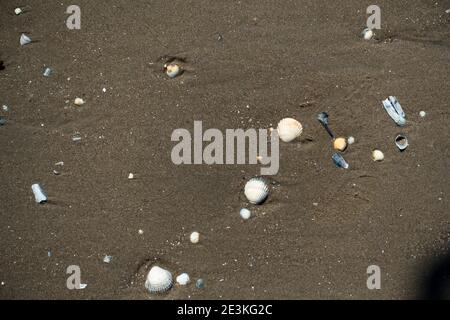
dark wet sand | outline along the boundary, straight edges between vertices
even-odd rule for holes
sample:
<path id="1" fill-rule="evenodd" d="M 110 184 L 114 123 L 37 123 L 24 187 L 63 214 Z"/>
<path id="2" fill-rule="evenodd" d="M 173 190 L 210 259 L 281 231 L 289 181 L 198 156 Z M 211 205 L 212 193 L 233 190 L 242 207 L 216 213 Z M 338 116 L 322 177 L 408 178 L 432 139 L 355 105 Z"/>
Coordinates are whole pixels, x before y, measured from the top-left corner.
<path id="1" fill-rule="evenodd" d="M 6 68 L 0 71 L 0 105 L 7 104 L 11 111 L 0 113 L 9 122 L 0 128 L 0 282 L 0 298 L 7 299 L 187 299 L 357 299 L 402 299 L 418 297 L 431 260 L 442 255 L 449 247 L 449 102 L 449 37 L 450 1 L 377 1 L 382 10 L 382 29 L 371 42 L 358 37 L 365 24 L 368 2 L 353 0 L 339 4 L 328 1 L 131 1 L 77 1 L 82 11 L 82 30 L 70 32 L 65 25 L 67 3 L 48 1 L 30 1 L 30 12 L 16 17 L 13 12 L 20 2 L 5 0 L 0 2 L 0 57 Z M 246 180 L 259 173 L 261 166 L 175 166 L 171 161 L 171 132 L 178 127 L 193 130 L 193 120 L 202 120 L 205 128 L 269 128 L 285 117 L 293 117 L 303 122 L 304 134 L 296 143 L 281 143 L 280 171 L 268 180 L 273 182 L 270 198 L 262 207 L 249 206 L 255 216 L 245 223 L 239 216 L 239 209 L 247 205 L 242 190 Z M 154 262 L 171 270 L 174 275 L 187 271 L 193 279 L 205 278 L 206 288 L 200 291 L 193 285 L 173 288 L 166 296 L 151 297 L 143 287 L 145 273 Z M 330 139 L 315 118 L 322 110 L 330 114 L 330 126 L 338 136 L 354 136 L 357 142 L 344 153 L 351 169 L 341 171 L 332 165 Z M 381 100 L 395 94 L 407 114 L 407 126 L 398 128 L 382 108 Z M 175 79 L 168 79 L 161 71 L 163 55 L 186 57 L 189 71 Z M 66 267 L 79 264 L 86 289 L 71 291 L 66 288 Z M 382 271 L 382 290 L 371 291 L 366 288 L 366 268 L 375 263 Z M 51 201 L 44 205 L 36 205 L 30 186 L 37 181 L 45 187 Z M 403 154 L 397 151 L 393 140 L 400 131 L 408 136 L 410 146 Z M 19 37 L 23 31 L 39 42 L 20 48 Z M 371 149 L 382 149 L 386 160 L 378 164 L 371 160 Z M 199 245 L 189 243 L 189 233 L 199 231 L 203 238 Z M 42 76 L 44 64 L 56 70 L 49 79 Z M 65 161 L 59 176 L 53 175 L 54 162 Z M 73 106 L 74 97 L 82 97 L 88 102 L 82 107 Z M 84 137 L 79 145 L 70 141 L 76 131 Z M 110 265 L 102 261 L 105 254 L 114 256 Z M 135 180 L 127 180 L 129 172 L 135 173 Z M 425 118 L 418 117 L 421 110 L 428 112 Z"/>

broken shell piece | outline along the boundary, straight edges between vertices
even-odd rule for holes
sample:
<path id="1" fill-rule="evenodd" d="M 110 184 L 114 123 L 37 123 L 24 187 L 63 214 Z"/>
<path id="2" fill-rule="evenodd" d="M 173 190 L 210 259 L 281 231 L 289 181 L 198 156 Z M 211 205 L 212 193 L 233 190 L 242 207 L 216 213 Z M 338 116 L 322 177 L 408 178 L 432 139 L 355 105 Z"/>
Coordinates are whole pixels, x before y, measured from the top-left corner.
<path id="1" fill-rule="evenodd" d="M 173 281 L 172 276 L 170 272 L 164 269 L 154 265 L 148 274 L 146 279 L 145 286 L 151 293 L 163 293 L 167 291 L 172 287 Z"/>
<path id="2" fill-rule="evenodd" d="M 362 31 L 361 36 L 366 40 L 371 40 L 373 38 L 374 34 L 373 30 L 372 30 L 368 28 L 367 28 Z"/>
<path id="3" fill-rule="evenodd" d="M 183 273 L 179 275 L 176 279 L 176 281 L 178 284 L 183 286 L 188 284 L 190 280 L 190 279 L 189 275 L 187 273 Z"/>
<path id="4" fill-rule="evenodd" d="M 384 160 L 384 155 L 382 151 L 378 150 L 373 150 L 372 153 L 372 159 L 375 161 L 380 161 Z"/>
<path id="5" fill-rule="evenodd" d="M 400 151 L 404 151 L 408 146 L 409 145 L 406 136 L 402 135 L 397 135 L 397 137 L 395 139 L 395 143 L 398 148 Z"/>
<path id="6" fill-rule="evenodd" d="M 285 142 L 290 142 L 294 140 L 300 136 L 303 130 L 303 128 L 300 122 L 292 118 L 283 118 L 278 124 L 277 130 L 280 139 Z"/>
<path id="7" fill-rule="evenodd" d="M 2 109 L 3 111 L 8 112 L 9 111 L 9 107 L 6 105 L 2 105 Z"/>
<path id="8" fill-rule="evenodd" d="M 28 44 L 32 42 L 31 37 L 30 39 L 27 35 L 23 34 L 22 34 L 20 38 L 20 44 L 23 46 Z"/>
<path id="9" fill-rule="evenodd" d="M 246 196 L 250 203 L 259 205 L 263 203 L 267 198 L 269 194 L 269 190 L 268 186 L 265 181 L 261 178 L 253 178 L 247 182 L 244 189 L 245 196 Z"/>
<path id="10" fill-rule="evenodd" d="M 74 100 L 74 104 L 78 106 L 81 106 L 85 104 L 86 103 L 82 98 L 78 98 L 78 97 Z"/>
<path id="11" fill-rule="evenodd" d="M 82 138 L 80 133 L 75 133 L 72 137 L 72 141 L 75 142 L 81 142 Z"/>
<path id="12" fill-rule="evenodd" d="M 198 279 L 196 282 L 196 288 L 201 289 L 203 289 L 205 287 L 205 283 L 203 279 Z"/>
<path id="13" fill-rule="evenodd" d="M 130 179 L 134 179 L 134 174 L 133 173 L 129 173 L 128 178 L 128 179 L 132 180 Z"/>
<path id="14" fill-rule="evenodd" d="M 345 160 L 339 153 L 335 153 L 334 155 L 333 153 L 332 159 L 335 165 L 340 168 L 348 169 L 349 167 L 349 165 Z"/>
<path id="15" fill-rule="evenodd" d="M 347 142 L 345 138 L 338 138 L 333 141 L 333 146 L 335 150 L 344 151 L 347 147 Z"/>
<path id="16" fill-rule="evenodd" d="M 43 73 L 43 76 L 48 77 L 51 75 L 52 71 L 51 69 L 47 67 L 47 69 L 46 67 Z"/>
<path id="17" fill-rule="evenodd" d="M 43 203 L 47 202 L 47 196 L 44 190 L 40 184 L 33 184 L 32 187 L 31 187 L 35 197 L 35 201 L 40 204 Z"/>
<path id="18" fill-rule="evenodd" d="M 196 244 L 200 241 L 199 240 L 200 234 L 198 232 L 194 232 L 190 235 L 190 239 L 191 243 Z"/>
<path id="19" fill-rule="evenodd" d="M 351 145 L 355 143 L 355 138 L 352 136 L 351 136 L 347 138 L 347 142 L 350 146 Z"/>
<path id="20" fill-rule="evenodd" d="M 242 219 L 247 220 L 251 217 L 251 213 L 250 210 L 246 209 L 247 208 L 242 208 L 240 211 L 240 217 L 241 215 Z"/>
<path id="21" fill-rule="evenodd" d="M 171 64 L 167 64 L 164 66 L 166 73 L 170 78 L 174 78 L 181 74 L 182 72 L 182 70 L 180 66 L 176 64 L 172 63 Z"/>
<path id="22" fill-rule="evenodd" d="M 112 260 L 112 256 L 106 255 L 105 256 L 103 259 L 103 262 L 106 263 L 110 263 Z"/>
<path id="23" fill-rule="evenodd" d="M 397 125 L 401 126 L 405 125 L 406 121 L 405 117 L 406 117 L 404 112 L 396 97 L 392 96 L 389 96 L 389 98 L 383 101 L 383 104 L 384 108 L 388 114 L 394 121 Z"/>
<path id="24" fill-rule="evenodd" d="M 426 112 L 424 111 L 420 111 L 419 114 L 421 118 L 422 116 L 422 118 L 426 116 Z"/>
<path id="25" fill-rule="evenodd" d="M 20 8 L 16 8 L 14 11 L 15 14 L 18 15 L 22 14 L 23 12 L 24 11 Z"/>

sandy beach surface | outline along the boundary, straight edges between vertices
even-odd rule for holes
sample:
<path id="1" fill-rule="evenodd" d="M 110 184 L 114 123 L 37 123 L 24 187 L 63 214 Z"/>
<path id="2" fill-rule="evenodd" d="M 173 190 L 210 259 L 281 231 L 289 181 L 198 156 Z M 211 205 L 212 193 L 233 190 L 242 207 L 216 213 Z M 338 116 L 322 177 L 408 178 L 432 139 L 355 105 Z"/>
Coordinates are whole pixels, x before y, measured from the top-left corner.
<path id="1" fill-rule="evenodd" d="M 450 121 L 450 28 L 450 1 L 422 0 L 378 1 L 382 15 L 382 27 L 369 42 L 359 37 L 366 24 L 368 1 L 349 0 L 336 2 L 320 0 L 278 1 L 141 1 L 76 1 L 81 9 L 81 30 L 69 30 L 66 25 L 68 1 L 0 1 L 0 58 L 6 67 L 0 71 L 0 105 L 8 105 L 8 111 L 0 110 L 0 116 L 8 121 L 0 129 L 0 299 L 404 299 L 421 297 L 433 263 L 444 257 L 450 246 L 449 187 Z M 260 165 L 176 165 L 171 162 L 172 132 L 179 127 L 193 131 L 194 121 L 202 121 L 205 129 L 270 128 L 286 117 L 296 118 L 303 124 L 303 135 L 293 143 L 280 143 L 280 168 L 277 175 L 266 177 L 271 189 L 269 199 L 261 206 L 250 205 L 242 192 L 246 181 L 260 173 Z M 144 287 L 146 272 L 155 264 L 170 270 L 174 276 L 186 271 L 193 281 L 185 287 L 175 285 L 166 295 L 150 295 Z M 329 136 L 316 120 L 318 112 L 328 112 L 331 130 L 341 137 L 355 136 L 356 142 L 342 154 L 351 166 L 348 170 L 336 168 L 331 160 L 333 152 Z M 380 103 L 390 95 L 397 97 L 406 113 L 407 126 L 397 127 Z M 170 80 L 162 70 L 168 56 L 184 59 L 185 74 Z M 79 265 L 85 290 L 69 290 L 66 286 L 69 265 Z M 369 290 L 366 284 L 370 264 L 381 268 L 381 290 Z M 40 182 L 50 198 L 47 204 L 36 204 L 30 185 Z M 393 142 L 399 132 L 408 136 L 409 148 L 401 154 Z M 382 162 L 371 161 L 371 150 L 380 148 L 386 157 Z M 252 211 L 252 219 L 245 221 L 238 214 L 244 206 Z M 20 47 L 19 39 L 23 32 L 32 38 L 33 43 Z M 28 2 L 28 11 L 16 17 L 13 9 Z M 188 239 L 192 231 L 200 232 L 201 241 L 194 245 Z M 205 280 L 205 287 L 197 290 L 195 282 L 199 277 Z M 45 66 L 55 71 L 49 78 L 42 75 Z M 87 101 L 83 106 L 74 106 L 76 96 Z M 82 137 L 78 144 L 71 140 L 76 132 Z M 113 256 L 110 263 L 102 262 L 105 255 Z"/>

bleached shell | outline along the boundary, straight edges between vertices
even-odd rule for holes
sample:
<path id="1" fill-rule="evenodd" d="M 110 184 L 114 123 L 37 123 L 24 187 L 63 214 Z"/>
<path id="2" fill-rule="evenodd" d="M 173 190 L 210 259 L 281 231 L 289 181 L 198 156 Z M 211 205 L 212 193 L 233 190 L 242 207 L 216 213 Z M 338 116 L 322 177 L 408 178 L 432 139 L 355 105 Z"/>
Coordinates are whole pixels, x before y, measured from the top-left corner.
<path id="1" fill-rule="evenodd" d="M 382 161 L 384 159 L 384 155 L 382 151 L 378 150 L 373 150 L 372 153 L 372 159 L 375 161 Z"/>
<path id="2" fill-rule="evenodd" d="M 250 203 L 255 204 L 262 204 L 267 198 L 269 194 L 269 188 L 265 181 L 261 178 L 253 178 L 247 182 L 244 189 L 245 196 L 246 196 Z"/>
<path id="3" fill-rule="evenodd" d="M 347 142 L 350 146 L 351 145 L 355 143 L 355 138 L 352 136 L 351 136 L 347 138 Z"/>
<path id="4" fill-rule="evenodd" d="M 173 283 L 172 274 L 168 271 L 164 269 L 154 265 L 148 274 L 146 279 L 145 286 L 151 293 L 163 293 L 168 291 L 172 287 Z"/>
<path id="5" fill-rule="evenodd" d="M 369 40 L 373 38 L 374 34 L 373 30 L 372 30 L 368 28 L 367 28 L 363 30 L 362 35 L 365 40 Z"/>
<path id="6" fill-rule="evenodd" d="M 196 244 L 199 242 L 200 234 L 197 232 L 193 232 L 192 234 L 191 232 L 190 239 L 191 243 Z"/>
<path id="7" fill-rule="evenodd" d="M 180 285 L 186 285 L 190 282 L 190 278 L 188 274 L 187 273 L 183 273 L 181 274 L 176 278 L 176 282 Z"/>
<path id="8" fill-rule="evenodd" d="M 23 46 L 27 44 L 31 43 L 32 39 L 27 36 L 28 35 L 22 34 L 20 38 L 20 44 Z"/>
<path id="9" fill-rule="evenodd" d="M 24 12 L 23 11 L 21 8 L 16 8 L 14 11 L 16 15 L 19 15 Z"/>
<path id="10" fill-rule="evenodd" d="M 78 106 L 81 106 L 85 104 L 86 103 L 82 98 L 78 98 L 78 97 L 74 100 L 74 104 Z"/>
<path id="11" fill-rule="evenodd" d="M 290 142 L 294 140 L 300 136 L 303 130 L 303 128 L 300 122 L 292 118 L 283 118 L 278 124 L 277 130 L 280 139 L 285 142 Z"/>
<path id="12" fill-rule="evenodd" d="M 182 70 L 180 66 L 176 64 L 169 64 L 165 66 L 166 72 L 166 73 L 170 78 L 174 78 L 181 74 Z"/>
<path id="13" fill-rule="evenodd" d="M 240 211 L 240 215 L 242 219 L 247 220 L 251 217 L 251 213 L 250 210 L 246 209 L 247 208 L 242 208 Z"/>
<path id="14" fill-rule="evenodd" d="M 347 147 L 347 142 L 345 138 L 336 138 L 333 142 L 333 146 L 335 150 L 344 151 Z"/>

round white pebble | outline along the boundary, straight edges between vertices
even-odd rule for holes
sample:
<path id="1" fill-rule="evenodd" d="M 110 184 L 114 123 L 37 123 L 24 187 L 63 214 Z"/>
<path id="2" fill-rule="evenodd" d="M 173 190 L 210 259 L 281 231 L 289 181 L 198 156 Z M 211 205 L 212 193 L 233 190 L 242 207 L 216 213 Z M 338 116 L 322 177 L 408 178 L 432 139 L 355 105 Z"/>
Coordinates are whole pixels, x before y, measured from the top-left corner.
<path id="1" fill-rule="evenodd" d="M 190 280 L 190 278 L 188 274 L 186 273 L 182 273 L 184 274 L 180 274 L 176 279 L 176 280 L 178 284 L 183 286 L 188 284 Z"/>
<path id="2" fill-rule="evenodd" d="M 355 143 L 355 138 L 353 136 L 350 136 L 349 138 L 348 136 L 347 143 L 350 145 Z"/>
<path id="3" fill-rule="evenodd" d="M 190 235 L 190 239 L 191 243 L 196 244 L 199 242 L 200 234 L 198 232 L 194 232 Z"/>
<path id="4" fill-rule="evenodd" d="M 251 217 L 251 213 L 250 210 L 246 209 L 247 208 L 242 208 L 240 211 L 240 217 L 241 215 L 242 219 L 247 220 Z"/>
<path id="5" fill-rule="evenodd" d="M 129 173 L 128 178 L 129 180 L 130 178 L 130 180 L 134 178 L 134 174 L 133 173 Z"/>
<path id="6" fill-rule="evenodd" d="M 138 233 L 141 235 L 145 232 L 141 229 L 137 231 L 139 232 Z"/>
<path id="7" fill-rule="evenodd" d="M 422 118 L 426 116 L 426 112 L 424 111 L 420 111 L 419 115 L 421 116 L 419 117 L 423 117 Z"/>

